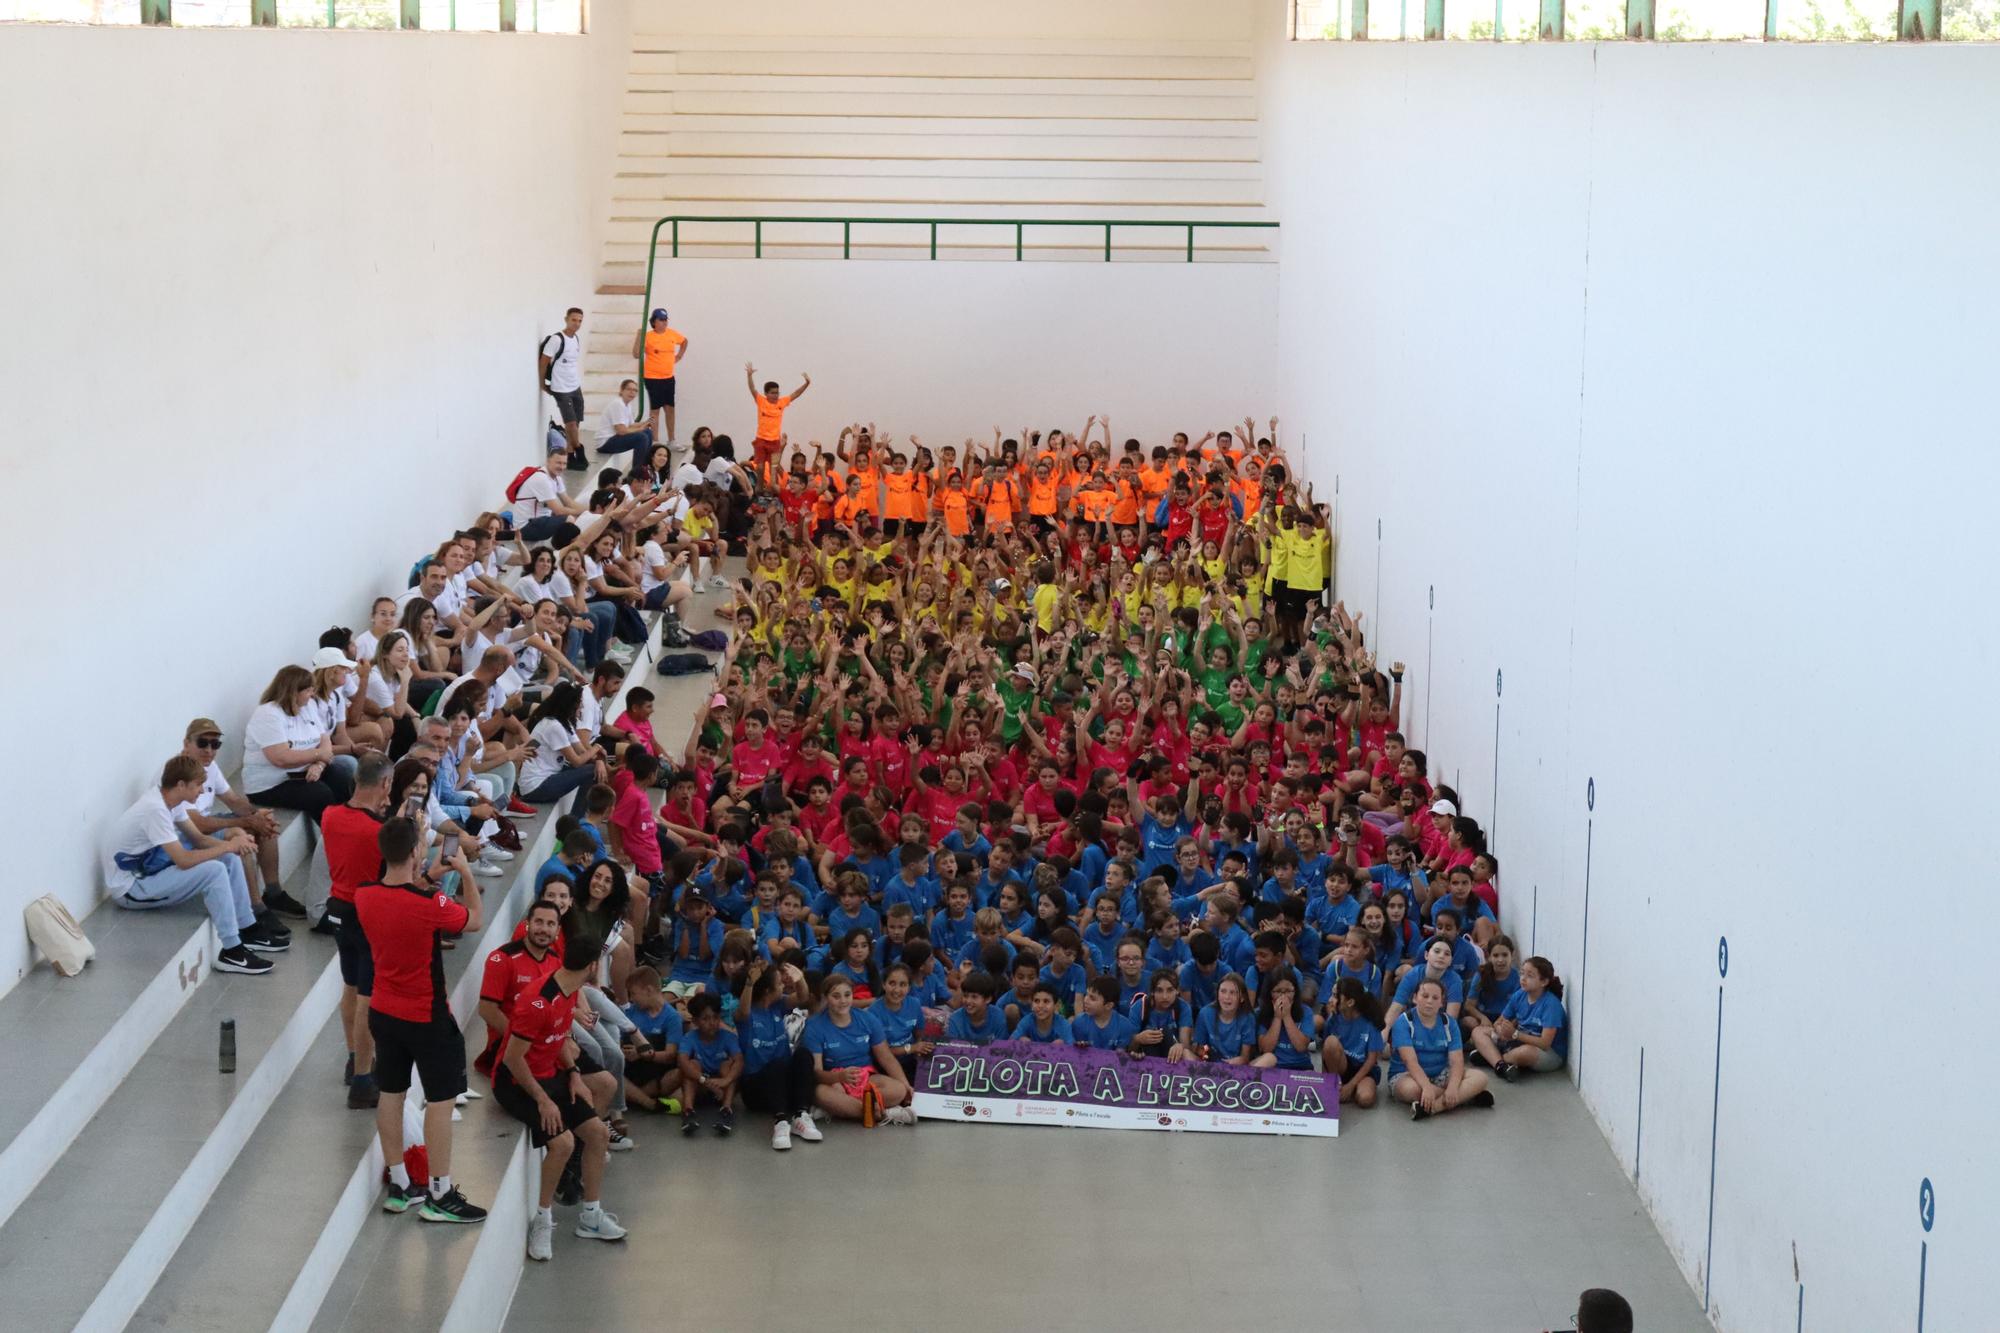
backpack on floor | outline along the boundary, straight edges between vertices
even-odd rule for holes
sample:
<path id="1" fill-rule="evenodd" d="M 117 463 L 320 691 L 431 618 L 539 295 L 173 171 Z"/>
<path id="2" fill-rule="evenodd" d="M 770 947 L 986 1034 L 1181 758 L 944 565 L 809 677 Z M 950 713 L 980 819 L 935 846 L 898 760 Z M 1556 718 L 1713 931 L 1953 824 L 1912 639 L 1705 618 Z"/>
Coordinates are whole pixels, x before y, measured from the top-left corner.
<path id="1" fill-rule="evenodd" d="M 712 629 L 696 632 L 691 637 L 689 646 L 710 652 L 719 652 L 726 651 L 728 647 L 728 637 L 723 631 Z"/>
<path id="2" fill-rule="evenodd" d="M 678 676 L 708 672 L 711 668 L 710 658 L 701 653 L 668 653 L 661 656 L 657 663 L 657 673 L 663 676 Z"/>
<path id="3" fill-rule="evenodd" d="M 94 956 L 94 947 L 69 909 L 54 894 L 45 894 L 28 904 L 25 910 L 26 927 L 33 946 L 44 954 L 58 974 L 67 977 L 78 975 Z"/>

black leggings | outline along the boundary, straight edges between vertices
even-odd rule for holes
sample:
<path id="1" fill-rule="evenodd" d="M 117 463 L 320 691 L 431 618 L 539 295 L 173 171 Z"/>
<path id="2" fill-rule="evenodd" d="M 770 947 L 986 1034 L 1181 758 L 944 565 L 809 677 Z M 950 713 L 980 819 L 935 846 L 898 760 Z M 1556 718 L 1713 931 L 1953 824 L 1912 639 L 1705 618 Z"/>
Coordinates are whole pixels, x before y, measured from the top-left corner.
<path id="1" fill-rule="evenodd" d="M 745 1105 L 752 1110 L 790 1119 L 809 1110 L 813 1103 L 813 1093 L 816 1080 L 811 1053 L 801 1046 L 787 1059 L 774 1060 L 753 1073 L 744 1074 L 739 1085 Z"/>
<path id="2" fill-rule="evenodd" d="M 249 794 L 250 801 L 262 807 L 303 811 L 317 825 L 326 807 L 346 802 L 353 793 L 352 781 L 347 770 L 330 764 L 322 772 L 318 780 L 309 782 L 301 779 L 290 779 L 274 788 Z"/>

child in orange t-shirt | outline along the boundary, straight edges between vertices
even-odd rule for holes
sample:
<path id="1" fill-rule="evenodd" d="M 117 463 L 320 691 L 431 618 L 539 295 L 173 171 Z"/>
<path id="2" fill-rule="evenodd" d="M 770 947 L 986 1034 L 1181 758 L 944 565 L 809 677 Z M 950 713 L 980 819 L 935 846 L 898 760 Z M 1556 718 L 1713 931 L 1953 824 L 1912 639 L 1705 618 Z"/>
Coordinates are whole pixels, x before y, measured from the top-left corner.
<path id="1" fill-rule="evenodd" d="M 757 429 L 753 444 L 752 467 L 761 475 L 780 451 L 783 433 L 783 417 L 785 409 L 808 389 L 811 383 L 809 374 L 802 375 L 802 382 L 790 395 L 780 396 L 777 381 L 766 381 L 760 393 L 755 380 L 754 364 L 746 362 L 746 380 L 755 404 L 757 416 Z"/>
<path id="2" fill-rule="evenodd" d="M 885 533 L 899 534 L 906 530 L 921 534 L 926 518 L 923 495 L 920 486 L 922 474 L 909 469 L 901 454 L 894 454 L 881 480 L 884 496 L 882 513 Z"/>

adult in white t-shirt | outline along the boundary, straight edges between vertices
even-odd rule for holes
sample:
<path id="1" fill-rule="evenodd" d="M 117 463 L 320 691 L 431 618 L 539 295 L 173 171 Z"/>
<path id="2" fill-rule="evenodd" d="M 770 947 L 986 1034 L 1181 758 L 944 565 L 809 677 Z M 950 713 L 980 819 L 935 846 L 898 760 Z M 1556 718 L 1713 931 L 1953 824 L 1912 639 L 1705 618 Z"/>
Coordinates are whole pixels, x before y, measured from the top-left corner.
<path id="1" fill-rule="evenodd" d="M 648 459 L 654 438 L 651 428 L 636 426 L 638 387 L 636 380 L 627 379 L 622 382 L 617 394 L 604 405 L 597 434 L 597 451 L 607 456 L 630 452 L 634 466 Z"/>
<path id="2" fill-rule="evenodd" d="M 326 807 L 346 801 L 352 792 L 353 756 L 335 756 L 333 737 L 323 724 L 324 713 L 317 702 L 313 672 L 290 664 L 277 672 L 246 724 L 242 773 L 243 789 L 259 807 L 303 810 L 316 824 Z"/>
<path id="3" fill-rule="evenodd" d="M 533 804 L 551 804 L 592 783 L 609 781 L 602 749 L 581 739 L 575 729 L 581 710 L 581 689 L 575 682 L 565 681 L 555 686 L 534 714 L 530 738 L 535 750 L 521 767 L 519 797 Z"/>
<path id="4" fill-rule="evenodd" d="M 579 335 L 583 314 L 581 308 L 571 307 L 567 312 L 562 330 L 543 339 L 539 349 L 538 372 L 541 386 L 554 400 L 567 442 L 567 453 L 573 464 L 587 466 L 578 438 L 579 423 L 583 420 L 583 396 L 581 390 L 582 348 Z"/>
<path id="5" fill-rule="evenodd" d="M 586 506 L 566 495 L 561 479 L 565 456 L 561 445 L 551 445 L 543 469 L 526 477 L 517 488 L 513 502 L 520 536 L 528 542 L 551 540 L 557 547 L 566 546 L 580 534 L 573 520 L 584 513 Z"/>
<path id="6" fill-rule="evenodd" d="M 200 797 L 206 772 L 201 760 L 178 753 L 164 765 L 158 785 L 148 790 L 114 824 L 104 844 L 102 866 L 106 887 L 115 905 L 132 910 L 167 908 L 199 897 L 207 909 L 221 946 L 214 965 L 220 971 L 258 975 L 272 970 L 258 952 L 282 952 L 289 944 L 277 931 L 259 926 L 240 858 L 254 851 L 254 838 L 239 829 L 220 839 L 197 838 L 175 821 L 173 812 Z"/>
<path id="7" fill-rule="evenodd" d="M 174 809 L 175 823 L 189 827 L 204 838 L 218 838 L 240 830 L 256 841 L 255 858 L 243 858 L 250 895 L 261 919 L 267 907 L 291 916 L 303 916 L 303 907 L 279 889 L 278 826 L 275 818 L 232 787 L 217 757 L 224 738 L 218 723 L 204 717 L 192 720 L 185 731 L 182 753 L 204 765 L 204 784 L 197 798 Z"/>

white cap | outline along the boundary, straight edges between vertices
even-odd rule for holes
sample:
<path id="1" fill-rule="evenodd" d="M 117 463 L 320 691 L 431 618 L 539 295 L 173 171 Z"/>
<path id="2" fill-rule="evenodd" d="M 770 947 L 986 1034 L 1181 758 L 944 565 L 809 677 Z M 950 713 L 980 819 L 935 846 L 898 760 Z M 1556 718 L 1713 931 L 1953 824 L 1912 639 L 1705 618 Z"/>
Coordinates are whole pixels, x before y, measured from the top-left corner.
<path id="1" fill-rule="evenodd" d="M 1458 810 L 1454 803 L 1448 799 L 1437 799 L 1430 808 L 1431 813 L 1452 817 L 1457 816 Z"/>
<path id="2" fill-rule="evenodd" d="M 311 660 L 311 669 L 315 671 L 337 667 L 353 670 L 357 669 L 357 663 L 347 658 L 340 649 L 328 646 L 320 648 Z"/>

